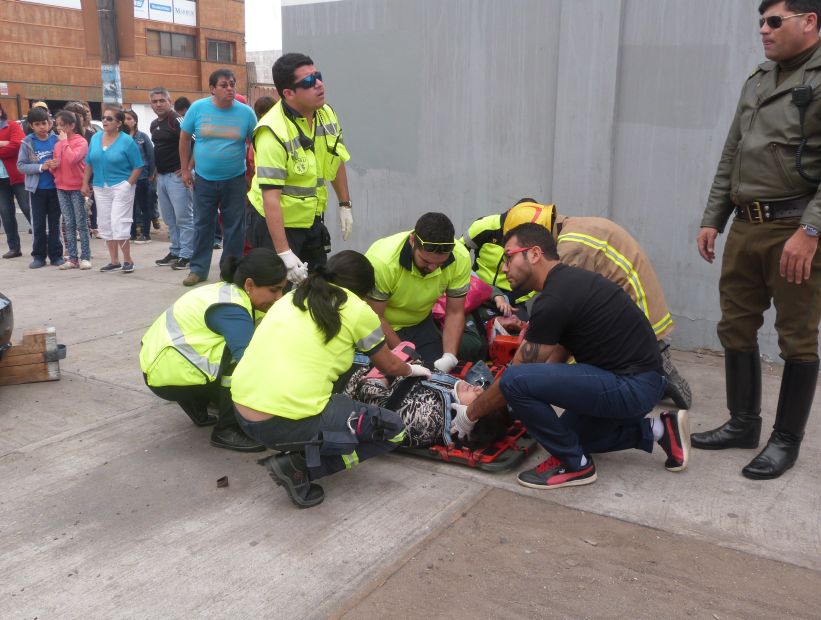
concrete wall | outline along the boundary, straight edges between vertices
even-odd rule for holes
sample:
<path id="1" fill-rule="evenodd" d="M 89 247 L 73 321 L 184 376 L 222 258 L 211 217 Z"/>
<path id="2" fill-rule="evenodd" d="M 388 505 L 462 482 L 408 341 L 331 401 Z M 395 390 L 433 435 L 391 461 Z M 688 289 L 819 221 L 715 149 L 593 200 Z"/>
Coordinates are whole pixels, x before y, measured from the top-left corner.
<path id="1" fill-rule="evenodd" d="M 264 84 L 272 83 L 272 68 L 275 61 L 281 54 L 281 50 L 267 50 L 263 51 L 252 51 L 246 52 L 246 62 L 253 62 L 255 65 L 255 75 L 249 75 L 249 82 L 254 82 Z"/>
<path id="2" fill-rule="evenodd" d="M 339 113 L 352 157 L 348 170 L 357 221 L 349 246 L 364 250 L 376 237 L 412 226 L 419 214 L 430 209 L 447 212 L 462 231 L 477 217 L 505 209 L 523 196 L 556 202 L 561 213 L 609 216 L 629 230 L 642 244 L 658 272 L 677 325 L 673 344 L 680 348 L 719 347 L 714 329 L 719 316 L 717 285 L 720 265 L 708 265 L 696 254 L 695 241 L 702 210 L 742 82 L 763 58 L 757 34 L 757 2 L 696 0 L 345 0 L 283 6 L 283 49 L 309 53 L 325 75 L 328 100 Z M 760 334 L 763 353 L 778 356 L 771 316 Z M 345 247 L 337 234 L 336 248 Z"/>

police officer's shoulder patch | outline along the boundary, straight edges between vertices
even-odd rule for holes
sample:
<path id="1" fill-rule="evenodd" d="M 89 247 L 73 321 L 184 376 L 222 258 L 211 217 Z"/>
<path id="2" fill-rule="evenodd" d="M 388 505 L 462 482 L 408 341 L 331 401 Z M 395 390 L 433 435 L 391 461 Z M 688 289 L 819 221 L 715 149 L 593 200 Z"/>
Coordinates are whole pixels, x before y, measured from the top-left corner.
<path id="1" fill-rule="evenodd" d="M 778 64 L 774 61 L 767 61 L 762 63 L 755 67 L 748 77 L 747 80 L 753 77 L 759 73 L 765 73 L 774 69 Z"/>

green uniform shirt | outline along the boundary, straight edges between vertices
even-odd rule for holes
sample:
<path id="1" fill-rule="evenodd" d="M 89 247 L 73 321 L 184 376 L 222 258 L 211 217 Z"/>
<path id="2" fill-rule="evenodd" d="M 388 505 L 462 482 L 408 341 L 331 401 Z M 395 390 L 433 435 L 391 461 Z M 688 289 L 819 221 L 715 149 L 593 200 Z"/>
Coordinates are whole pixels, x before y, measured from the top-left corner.
<path id="1" fill-rule="evenodd" d="M 771 61 L 761 64 L 746 81 L 742 89 L 737 109 L 726 140 L 701 224 L 722 231 L 736 204 L 745 204 L 756 201 L 781 200 L 813 195 L 801 218 L 801 222 L 821 229 L 821 196 L 818 185 L 807 181 L 800 176 L 795 167 L 795 153 L 801 137 L 798 108 L 792 103 L 791 89 L 803 85 L 815 86 L 816 92 L 821 81 L 821 46 L 806 62 L 777 86 L 778 63 Z M 803 168 L 811 176 L 821 176 L 821 98 L 817 93 L 805 111 L 804 135 L 809 139 L 802 158 Z"/>
<path id="2" fill-rule="evenodd" d="M 384 341 L 380 320 L 368 304 L 351 292 L 344 289 L 348 299 L 340 308 L 342 326 L 340 331 L 328 344 L 308 311 L 300 310 L 293 302 L 293 292 L 286 295 L 272 306 L 256 330 L 253 338 L 233 374 L 231 392 L 235 402 L 255 410 L 290 419 L 300 419 L 319 414 L 325 407 L 331 395 L 334 382 L 352 365 L 355 349 L 373 354 Z"/>
<path id="3" fill-rule="evenodd" d="M 414 264 L 409 240 L 410 230 L 377 240 L 366 252 L 366 256 L 374 267 L 376 284 L 370 296 L 377 301 L 386 301 L 385 318 L 394 330 L 419 324 L 428 317 L 437 299 L 444 293 L 451 297 L 463 297 L 468 293 L 471 267 L 469 253 L 462 244 L 456 243 L 452 254 L 442 266 L 429 274 L 423 275 Z"/>

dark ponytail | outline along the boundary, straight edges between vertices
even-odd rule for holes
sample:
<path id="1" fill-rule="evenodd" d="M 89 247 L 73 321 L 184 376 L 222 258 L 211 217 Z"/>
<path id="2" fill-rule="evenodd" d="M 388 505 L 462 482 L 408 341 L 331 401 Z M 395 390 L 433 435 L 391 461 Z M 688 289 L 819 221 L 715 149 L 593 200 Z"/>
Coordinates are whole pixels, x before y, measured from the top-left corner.
<path id="1" fill-rule="evenodd" d="M 246 279 L 250 278 L 256 286 L 270 286 L 280 284 L 287 277 L 287 270 L 283 261 L 273 250 L 262 248 L 254 248 L 245 256 L 239 259 L 232 255 L 225 260 L 221 268 L 220 276 L 222 280 L 242 288 Z"/>
<path id="2" fill-rule="evenodd" d="M 346 250 L 333 255 L 325 266 L 320 266 L 294 291 L 293 304 L 305 312 L 306 307 L 312 318 L 324 335 L 327 344 L 339 333 L 341 327 L 340 307 L 347 301 L 347 294 L 340 287 L 346 288 L 362 299 L 372 290 L 375 284 L 373 267 L 363 254 L 350 250 Z"/>

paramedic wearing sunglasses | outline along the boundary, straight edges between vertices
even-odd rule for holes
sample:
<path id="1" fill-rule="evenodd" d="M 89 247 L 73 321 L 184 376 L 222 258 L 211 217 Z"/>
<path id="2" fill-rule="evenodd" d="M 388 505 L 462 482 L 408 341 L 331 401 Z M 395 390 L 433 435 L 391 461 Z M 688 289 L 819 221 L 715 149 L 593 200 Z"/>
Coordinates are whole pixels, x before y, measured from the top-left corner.
<path id="1" fill-rule="evenodd" d="M 362 351 L 385 375 L 430 377 L 431 373 L 424 366 L 407 364 L 384 345 L 385 339 L 377 316 L 363 299 L 374 284 L 374 269 L 362 254 L 349 250 L 336 254 L 272 307 L 260 324 L 233 375 L 232 394 L 238 414 L 237 419 L 245 432 L 259 442 L 282 452 L 260 461 L 277 485 L 283 486 L 294 504 L 301 508 L 313 507 L 323 501 L 324 491 L 314 480 L 351 468 L 366 459 L 389 452 L 400 445 L 405 435 L 402 418 L 393 411 L 355 401 L 341 394 L 332 394 L 334 383 L 353 365 L 355 350 Z"/>
<path id="2" fill-rule="evenodd" d="M 657 419 L 646 418 L 663 392 L 665 381 L 660 353 L 653 330 L 645 314 L 618 285 L 592 271 L 561 264 L 553 238 L 544 226 L 528 222 L 515 227 L 504 236 L 504 271 L 511 285 L 540 291 L 534 302 L 528 330 L 511 364 L 498 381 L 469 406 L 452 405 L 456 413 L 451 432 L 462 437 L 470 434 L 477 421 L 506 404 L 550 455 L 541 465 L 517 475 L 519 483 L 530 488 L 549 489 L 590 484 L 598 478 L 591 454 L 631 449 L 651 452 L 656 441 L 667 455 L 665 469 L 679 472 L 687 467 L 689 442 L 686 410 L 662 413 Z M 566 410 L 559 418 L 554 407 Z M 576 364 L 564 363 L 573 355 Z"/>
<path id="3" fill-rule="evenodd" d="M 757 336 L 765 310 L 774 304 L 779 347 L 784 366 L 773 431 L 764 449 L 741 470 L 744 476 L 755 480 L 778 478 L 795 464 L 813 402 L 818 375 L 818 329 L 821 318 L 821 257 L 817 252 L 821 215 L 821 96 L 821 49 L 818 30 L 821 0 L 766 1 L 759 6 L 761 40 L 767 61 L 758 66 L 744 84 L 702 218 L 697 241 L 698 252 L 707 262 L 714 262 L 716 237 L 733 217 L 724 249 L 719 287 L 721 317 L 716 330 L 725 352 L 726 395 L 730 419 L 715 429 L 693 434 L 692 447 L 703 449 L 758 448 L 761 434 L 761 370 Z"/>
<path id="4" fill-rule="evenodd" d="M 556 243 L 560 262 L 593 271 L 618 284 L 633 300 L 649 319 L 657 338 L 667 381 L 665 397 L 670 397 L 679 409 L 689 409 L 691 404 L 691 389 L 675 368 L 666 339 L 673 331 L 674 325 L 661 284 L 646 253 L 636 240 L 623 228 L 611 220 L 599 217 L 578 217 L 559 214 L 554 204 L 539 204 L 532 198 L 523 198 L 504 213 L 485 216 L 475 221 L 463 237 L 465 245 L 475 253 L 474 269 L 482 280 L 494 287 L 493 296 L 496 311 L 508 315 L 535 295 L 535 291 L 512 290 L 503 270 L 503 235 L 519 224 L 530 222 L 538 223 L 550 231 Z"/>
<path id="5" fill-rule="evenodd" d="M 249 240 L 252 246 L 274 248 L 287 266 L 289 280 L 298 283 L 305 279 L 309 270 L 325 263 L 330 246 L 330 237 L 324 223 L 327 200 L 326 180 L 332 184 L 339 202 L 339 214 L 343 239 L 347 240 L 352 230 L 353 220 L 345 166 L 350 156 L 342 140 L 342 130 L 335 112 L 325 101 L 325 90 L 321 74 L 314 66 L 312 59 L 302 54 L 290 53 L 279 58 L 272 68 L 273 77 L 280 99 L 260 120 L 254 132 L 254 142 L 256 171 L 248 197 L 255 210 L 251 215 Z"/>
<path id="6" fill-rule="evenodd" d="M 365 254 L 375 269 L 376 286 L 370 294 L 369 303 L 380 317 L 387 343 L 392 349 L 402 341 L 412 341 L 425 364 L 446 373 L 457 365 L 457 355 L 465 325 L 465 299 L 469 288 L 470 274 L 470 256 L 463 244 L 455 243 L 453 223 L 443 213 L 426 213 L 419 218 L 413 231 L 403 232 L 375 241 Z M 436 301 L 444 292 L 446 296 L 444 325 L 441 334 L 432 317 L 431 312 Z"/>

